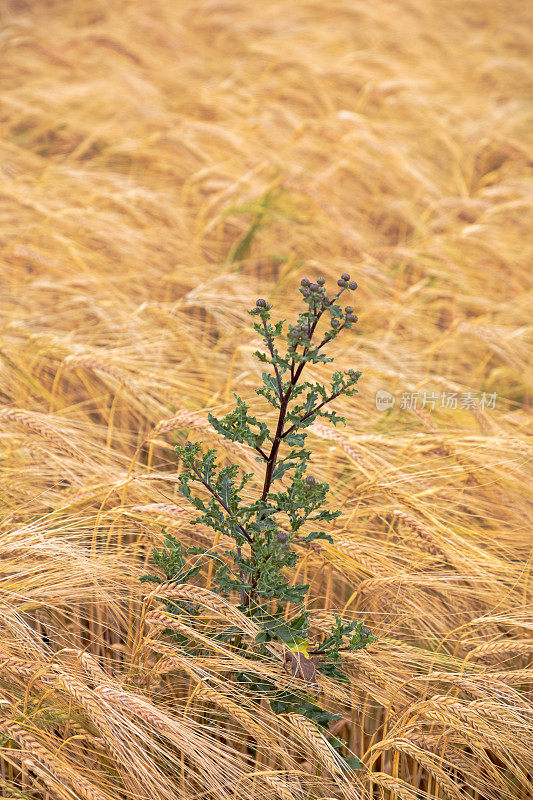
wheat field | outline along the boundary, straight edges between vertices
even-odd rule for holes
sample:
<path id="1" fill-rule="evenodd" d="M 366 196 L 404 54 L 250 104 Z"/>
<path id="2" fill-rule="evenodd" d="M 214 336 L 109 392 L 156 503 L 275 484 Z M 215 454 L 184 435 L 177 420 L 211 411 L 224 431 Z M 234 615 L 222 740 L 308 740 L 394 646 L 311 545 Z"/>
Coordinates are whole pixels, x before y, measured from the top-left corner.
<path id="1" fill-rule="evenodd" d="M 334 800 L 526 800 L 533 795 L 533 631 L 531 341 L 533 26 L 524 0 L 297 0 L 293 2 L 222 0 L 4 0 L 1 6 L 0 275 L 0 604 L 0 797 L 34 800 Z M 333 529 L 335 543 L 301 550 L 298 576 L 311 584 L 313 629 L 318 636 L 333 612 L 364 621 L 380 640 L 344 660 L 349 686 L 321 677 L 323 706 L 342 716 L 331 728 L 364 763 L 362 771 L 342 773 L 323 739 L 304 717 L 277 714 L 236 689 L 228 677 L 241 662 L 220 643 L 209 657 L 185 657 L 162 631 L 170 624 L 159 599 L 165 594 L 198 600 L 209 626 L 229 620 L 251 634 L 236 608 L 213 593 L 208 567 L 190 585 L 156 590 L 140 580 L 167 531 L 185 543 L 219 547 L 210 529 L 189 524 L 195 513 L 178 493 L 175 445 L 191 437 L 255 475 L 258 468 L 249 450 L 217 437 L 206 416 L 231 411 L 236 393 L 261 412 L 256 394 L 261 368 L 252 354 L 259 344 L 247 312 L 260 296 L 272 303 L 274 319 L 293 319 L 300 309 L 299 280 L 323 275 L 330 285 L 346 270 L 356 282 L 357 331 L 330 346 L 336 369 L 360 368 L 359 395 L 334 403 L 347 427 L 314 423 L 308 436 L 313 474 L 330 484 L 329 506 L 343 511 Z M 274 661 L 264 668 L 279 687 L 293 680 Z M 378 391 L 394 396 L 393 407 L 378 408 Z M 313 367 L 312 377 L 326 380 L 330 365 Z"/>

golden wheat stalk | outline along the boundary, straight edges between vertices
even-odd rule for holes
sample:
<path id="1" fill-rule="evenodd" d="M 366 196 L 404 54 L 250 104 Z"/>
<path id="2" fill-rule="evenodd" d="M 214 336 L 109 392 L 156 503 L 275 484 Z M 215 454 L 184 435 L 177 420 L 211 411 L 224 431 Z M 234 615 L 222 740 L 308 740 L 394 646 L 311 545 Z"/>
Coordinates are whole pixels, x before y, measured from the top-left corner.
<path id="1" fill-rule="evenodd" d="M 58 758 L 57 754 L 48 752 L 35 738 L 16 722 L 4 720 L 0 722 L 0 729 L 8 738 L 15 741 L 43 768 L 62 783 L 72 786 L 72 793 L 74 797 L 79 797 L 85 800 L 111 800 L 110 795 L 102 793 L 86 779 L 77 774 Z"/>
<path id="2" fill-rule="evenodd" d="M 392 513 L 420 537 L 419 546 L 423 549 L 432 554 L 437 556 L 446 557 L 445 552 L 435 544 L 435 537 L 428 528 L 424 526 L 410 515 L 400 509 L 395 509 Z"/>
<path id="3" fill-rule="evenodd" d="M 194 512 L 188 507 L 165 503 L 152 503 L 144 505 L 136 505 L 124 510 L 125 511 L 133 513 L 151 513 L 172 518 L 183 521 L 184 518 L 190 517 L 194 516 Z"/>
<path id="4" fill-rule="evenodd" d="M 189 584 L 184 584 L 170 581 L 159 586 L 147 595 L 147 599 L 157 598 L 177 598 L 198 604 L 231 622 L 244 632 L 255 638 L 260 630 L 259 626 L 246 616 L 223 597 L 206 589 Z"/>
<path id="5" fill-rule="evenodd" d="M 533 639 L 529 640 L 511 640 L 481 644 L 469 652 L 469 658 L 481 658 L 488 655 L 506 653 L 527 654 L 533 652 Z"/>
<path id="6" fill-rule="evenodd" d="M 401 800 L 420 800 L 420 792 L 415 789 L 402 779 L 383 772 L 371 772 L 366 774 L 365 778 L 370 783 L 374 783 L 386 790 L 396 795 Z"/>
<path id="7" fill-rule="evenodd" d="M 269 732 L 263 725 L 258 724 L 250 713 L 246 711 L 243 707 L 226 696 L 207 686 L 201 686 L 196 692 L 196 697 L 200 699 L 208 700 L 227 711 L 230 717 L 238 720 L 244 730 L 252 734 L 260 744 L 265 745 L 275 751 L 282 752 L 279 743 Z"/>
<path id="8" fill-rule="evenodd" d="M 305 742 L 319 759 L 320 763 L 324 765 L 331 775 L 337 778 L 344 778 L 342 769 L 335 757 L 333 756 L 331 747 L 313 724 L 305 717 L 299 714 L 289 714 L 288 718 L 300 736 L 300 740 Z"/>
<path id="9" fill-rule="evenodd" d="M 154 428 L 151 435 L 156 436 L 178 429 L 188 428 L 214 434 L 216 432 L 205 416 L 202 414 L 190 412 L 186 410 L 181 410 L 171 417 L 160 421 Z"/>
<path id="10" fill-rule="evenodd" d="M 300 795 L 297 787 L 298 795 L 293 794 L 284 782 L 279 777 L 274 774 L 267 774 L 264 770 L 262 776 L 268 785 L 272 787 L 276 793 L 276 797 L 278 797 L 282 800 L 296 800 L 296 797 Z"/>
<path id="11" fill-rule="evenodd" d="M 82 455 L 81 451 L 76 449 L 71 446 L 65 437 L 70 436 L 66 431 L 64 435 L 57 433 L 57 419 L 52 415 L 48 415 L 34 412 L 23 409 L 10 407 L 0 407 L 0 418 L 6 421 L 18 424 L 23 427 L 37 434 L 41 437 L 53 444 L 60 450 L 78 460 Z"/>
<path id="12" fill-rule="evenodd" d="M 61 800 L 72 800 L 77 797 L 61 778 L 52 775 L 50 771 L 31 757 L 31 754 L 21 749 L 4 747 L 2 751 L 2 761 L 14 769 L 29 770 L 39 779 L 41 785 L 33 780 L 32 792 L 42 791 L 43 797 L 47 800 L 51 797 L 57 797 Z M 18 800 L 26 795 L 21 794 L 21 790 L 13 787 L 13 782 L 0 779 L 0 785 L 4 791 L 11 792 L 7 795 L 3 795 L 11 800 Z M 2 763 L 2 772 L 4 767 Z"/>
<path id="13" fill-rule="evenodd" d="M 430 773 L 445 795 L 453 800 L 463 800 L 459 789 L 447 775 L 439 764 L 440 759 L 435 758 L 432 754 L 415 745 L 412 741 L 400 737 L 384 740 L 373 747 L 372 750 L 373 754 L 372 761 L 374 761 L 378 753 L 392 748 L 398 752 L 406 754 L 419 764 L 429 773 Z"/>

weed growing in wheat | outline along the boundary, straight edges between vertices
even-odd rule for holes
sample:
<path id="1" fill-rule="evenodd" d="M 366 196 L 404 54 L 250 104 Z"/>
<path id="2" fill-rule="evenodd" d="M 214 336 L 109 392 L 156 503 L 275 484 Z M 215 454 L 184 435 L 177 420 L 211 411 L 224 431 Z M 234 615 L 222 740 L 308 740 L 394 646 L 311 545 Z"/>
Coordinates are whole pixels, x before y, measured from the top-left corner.
<path id="1" fill-rule="evenodd" d="M 209 413 L 208 420 L 221 437 L 250 446 L 264 470 L 262 491 L 256 499 L 246 504 L 241 493 L 254 474 L 243 474 L 237 465 L 218 467 L 215 449 L 203 450 L 200 442 L 175 446 L 184 468 L 180 476 L 180 492 L 200 513 L 191 524 L 204 524 L 234 540 L 234 547 L 215 554 L 197 546 L 185 549 L 174 537 L 167 535 L 163 551 L 154 551 L 154 560 L 165 576 L 145 575 L 142 580 L 187 582 L 201 571 L 202 562 L 189 566 L 188 557 L 197 556 L 213 559 L 213 581 L 217 591 L 227 599 L 235 592 L 240 599 L 239 610 L 256 622 L 259 631 L 253 642 L 244 641 L 241 630 L 229 627 L 217 636 L 230 647 L 235 648 L 250 661 L 250 670 L 236 673 L 234 680 L 259 696 L 267 696 L 275 713 L 299 713 L 326 730 L 328 722 L 338 718 L 317 705 L 308 693 L 305 697 L 292 692 L 281 692 L 258 671 L 258 657 L 269 655 L 269 643 L 282 643 L 286 668 L 306 682 L 310 692 L 318 691 L 317 672 L 339 681 L 348 680 L 342 670 L 341 651 L 361 649 L 376 639 L 362 622 L 345 621 L 337 614 L 331 631 L 318 642 L 310 643 L 309 611 L 305 602 L 310 585 L 289 582 L 288 570 L 296 565 L 299 557 L 294 544 L 334 539 L 323 529 L 342 513 L 324 508 L 330 486 L 307 472 L 311 452 L 305 448 L 306 430 L 320 416 L 336 425 L 346 420 L 324 407 L 341 395 L 354 396 L 361 372 L 353 369 L 332 372 L 330 387 L 301 379 L 306 365 L 333 362 L 322 350 L 343 331 L 349 331 L 357 321 L 353 306 L 340 307 L 341 295 L 358 287 L 346 272 L 338 279 L 338 290 L 332 298 L 326 295 L 325 278 L 302 279 L 300 289 L 305 308 L 284 335 L 284 321 L 271 322 L 271 304 L 260 298 L 249 314 L 254 317 L 254 328 L 265 344 L 265 351 L 256 350 L 254 356 L 269 368 L 262 375 L 262 386 L 255 390 L 277 411 L 277 424 L 273 430 L 250 413 L 249 406 L 237 395 L 235 409 L 220 419 Z M 184 600 L 167 603 L 167 612 L 184 616 L 191 627 L 200 613 L 196 604 Z M 174 632 L 174 638 L 180 647 L 197 649 L 184 634 Z M 329 742 L 340 755 L 344 742 L 329 735 Z M 354 759 L 342 759 L 343 766 L 358 767 L 361 763 Z M 291 616 L 286 613 L 289 604 L 297 604 L 301 610 Z M 193 494 L 192 483 L 203 487 L 204 497 Z M 302 536 L 303 525 L 314 528 Z M 283 515 L 286 525 L 282 529 L 279 516 Z M 284 352 L 278 347 L 285 338 Z"/>

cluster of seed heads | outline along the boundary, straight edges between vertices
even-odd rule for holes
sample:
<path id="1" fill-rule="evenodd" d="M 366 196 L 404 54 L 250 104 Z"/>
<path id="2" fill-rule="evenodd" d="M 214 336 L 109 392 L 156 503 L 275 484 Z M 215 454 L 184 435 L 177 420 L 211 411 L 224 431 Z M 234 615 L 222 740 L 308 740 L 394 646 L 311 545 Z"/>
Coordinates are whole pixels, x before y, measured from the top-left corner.
<path id="1" fill-rule="evenodd" d="M 299 340 L 304 337 L 308 335 L 307 325 L 300 323 L 292 328 L 289 333 L 289 337 L 295 340 Z"/>
<path id="2" fill-rule="evenodd" d="M 256 302 L 256 306 L 259 310 L 260 309 L 270 310 L 272 306 L 264 299 L 263 298 L 259 298 Z"/>
<path id="3" fill-rule="evenodd" d="M 357 283 L 350 280 L 350 275 L 347 273 L 342 273 L 341 278 L 337 281 L 337 285 L 343 288 L 348 288 L 351 290 L 357 290 Z"/>
<path id="4" fill-rule="evenodd" d="M 304 296 L 307 297 L 314 295 L 318 296 L 325 304 L 329 305 L 331 302 L 329 298 L 325 297 L 325 291 L 324 287 L 326 278 L 320 277 L 316 279 L 316 283 L 312 283 L 308 278 L 301 279 L 301 291 Z"/>
<path id="5" fill-rule="evenodd" d="M 358 317 L 353 312 L 354 310 L 352 306 L 348 306 L 346 307 L 345 308 L 346 320 L 354 323 L 358 321 Z"/>
<path id="6" fill-rule="evenodd" d="M 304 297 L 312 297 L 324 308 L 331 305 L 335 302 L 325 295 L 325 285 L 326 281 L 324 277 L 317 277 L 316 282 L 312 283 L 308 278 L 302 278 L 300 291 Z M 305 343 L 310 334 L 308 322 L 300 322 L 290 329 L 288 333 L 288 338 L 290 342 L 290 349 L 294 350 L 300 344 Z M 344 308 L 344 324 L 337 318 L 333 318 L 330 323 L 334 333 L 338 331 L 347 324 L 357 323 L 358 317 L 354 313 L 354 308 L 350 304 Z M 337 283 L 342 289 L 357 290 L 357 282 L 351 281 L 349 273 L 343 273 Z M 270 310 L 272 306 L 264 298 L 259 298 L 256 302 L 255 312 L 260 313 Z M 348 374 L 352 380 L 357 380 L 361 373 L 349 369 Z M 326 338 L 332 338 L 330 333 Z"/>
<path id="7" fill-rule="evenodd" d="M 304 297 L 312 297 L 318 301 L 323 308 L 328 307 L 334 303 L 325 293 L 325 277 L 318 277 L 314 283 L 307 278 L 301 279 L 301 292 Z M 349 273 L 343 273 L 337 283 L 342 289 L 357 290 L 357 282 L 351 281 Z M 304 325 L 295 325 L 290 332 L 289 336 L 294 339 L 298 340 L 308 333 Z M 353 312 L 354 310 L 352 306 L 345 307 L 345 322 L 356 323 L 359 319 Z M 258 312 L 270 310 L 272 306 L 263 298 L 259 298 L 256 302 L 256 311 Z M 331 324 L 334 329 L 339 328 L 341 323 L 338 319 L 333 319 Z"/>
<path id="8" fill-rule="evenodd" d="M 322 276 L 316 279 L 316 283 L 312 283 L 308 278 L 301 279 L 301 292 L 304 297 L 308 297 L 315 296 L 321 303 L 325 307 L 332 305 L 332 300 L 325 295 L 325 280 Z M 342 289 L 357 290 L 357 282 L 351 281 L 349 273 L 343 273 L 337 283 Z M 354 323 L 357 322 L 357 316 L 353 314 L 353 307 L 349 306 L 345 308 L 346 314 L 346 321 Z M 337 320 L 332 320 L 332 328 L 338 328 L 341 323 Z"/>

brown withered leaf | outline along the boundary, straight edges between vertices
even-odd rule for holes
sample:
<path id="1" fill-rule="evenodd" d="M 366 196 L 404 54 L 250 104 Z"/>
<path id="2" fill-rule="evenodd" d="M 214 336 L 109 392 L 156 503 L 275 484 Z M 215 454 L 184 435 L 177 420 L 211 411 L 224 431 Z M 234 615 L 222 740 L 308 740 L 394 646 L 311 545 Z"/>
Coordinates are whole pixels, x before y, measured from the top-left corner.
<path id="1" fill-rule="evenodd" d="M 286 648 L 284 651 L 284 660 L 286 669 L 291 672 L 292 676 L 304 680 L 313 691 L 320 693 L 322 690 L 318 683 L 316 678 L 317 674 L 317 666 L 319 662 L 319 657 L 306 657 L 303 652 L 296 651 L 292 651 Z"/>

